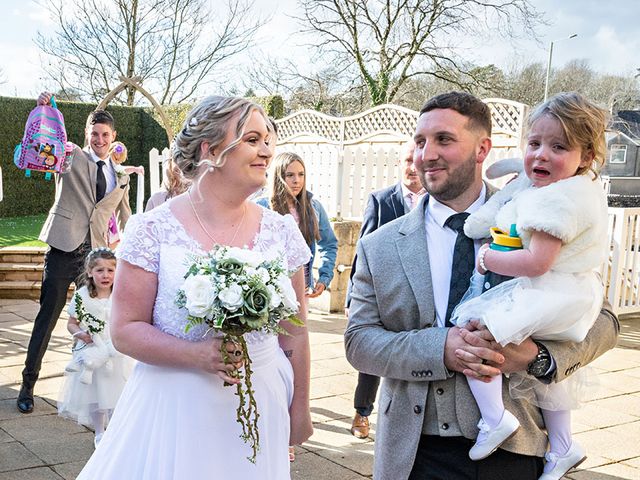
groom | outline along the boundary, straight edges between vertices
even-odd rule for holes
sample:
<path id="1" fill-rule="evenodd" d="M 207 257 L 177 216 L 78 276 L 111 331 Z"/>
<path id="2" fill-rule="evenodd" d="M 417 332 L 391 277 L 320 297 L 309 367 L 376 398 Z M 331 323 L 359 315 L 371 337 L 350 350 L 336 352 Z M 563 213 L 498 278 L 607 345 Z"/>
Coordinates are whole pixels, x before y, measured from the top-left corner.
<path id="1" fill-rule="evenodd" d="M 483 378 L 516 371 L 525 372 L 542 382 L 561 381 L 614 346 L 619 332 L 617 320 L 607 304 L 584 341 L 580 343 L 527 340 L 495 351 L 486 329 L 473 334 L 451 326 L 447 318 L 466 287 L 461 280 L 468 282 L 469 274 L 452 274 L 452 265 L 459 263 L 460 257 L 455 220 L 480 207 L 492 192 L 482 180 L 482 165 L 491 148 L 491 115 L 486 104 L 468 93 L 452 92 L 434 97 L 421 109 L 414 137 L 416 144 L 415 163 L 427 194 L 413 211 L 361 239 L 358 246 L 349 321 L 345 336 L 347 359 L 357 370 L 384 378 L 380 394 L 374 462 L 374 479 L 484 480 L 505 479 L 534 480 L 541 475 L 547 443 L 541 411 L 531 404 L 510 398 L 508 378 L 504 383 L 505 407 L 517 417 L 522 427 L 492 455 L 481 461 L 470 461 L 468 452 L 478 431 L 479 412 L 462 371 Z M 470 256 L 480 247 L 477 242 L 468 246 Z"/>

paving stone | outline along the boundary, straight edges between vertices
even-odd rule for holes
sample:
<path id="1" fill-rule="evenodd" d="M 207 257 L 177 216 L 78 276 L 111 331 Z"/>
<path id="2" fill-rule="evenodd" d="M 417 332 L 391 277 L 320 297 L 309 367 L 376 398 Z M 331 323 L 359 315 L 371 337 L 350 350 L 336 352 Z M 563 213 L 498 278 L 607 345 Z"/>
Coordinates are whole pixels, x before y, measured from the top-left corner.
<path id="1" fill-rule="evenodd" d="M 24 442 L 25 447 L 31 451 L 46 463 L 52 464 L 81 461 L 87 462 L 94 450 L 94 446 L 93 442 L 94 436 L 92 432 L 85 430 L 84 432 L 70 435 L 64 435 L 60 434 L 53 437 L 47 435 L 36 440 L 29 440 Z"/>
<path id="2" fill-rule="evenodd" d="M 86 463 L 86 460 L 78 461 L 68 462 L 52 466 L 52 469 L 61 477 L 66 480 L 75 480 L 79 474 Z"/>
<path id="3" fill-rule="evenodd" d="M 44 465 L 42 461 L 33 453 L 16 441 L 0 444 L 0 472 L 7 472 Z M 15 477 L 6 477 L 10 479 Z"/>
<path id="4" fill-rule="evenodd" d="M 16 389 L 15 397 L 11 398 L 0 400 L 0 426 L 2 426 L 4 421 L 16 419 L 23 419 L 28 423 L 30 418 L 32 418 L 49 415 L 57 414 L 57 410 L 38 396 L 34 397 L 34 411 L 29 414 L 23 414 L 17 409 L 16 402 L 18 390 Z"/>
<path id="5" fill-rule="evenodd" d="M 90 432 L 87 428 L 57 415 L 57 411 L 55 414 L 36 416 L 32 415 L 5 420 L 0 423 L 1 428 L 15 439 L 25 444 L 28 442 L 42 440 L 43 438 L 43 431 L 50 432 L 45 436 L 53 440 L 58 440 L 66 436 Z"/>
<path id="6" fill-rule="evenodd" d="M 63 477 L 59 475 L 50 467 L 41 467 L 39 468 L 30 468 L 4 473 L 0 473 L 0 480 L 61 480 Z"/>
<path id="7" fill-rule="evenodd" d="M 575 480 L 621 480 L 623 479 L 636 480 L 640 478 L 640 469 L 633 468 L 620 463 L 617 463 L 594 468 L 594 469 L 588 471 L 582 470 L 571 474 L 571 478 Z"/>
<path id="8" fill-rule="evenodd" d="M 296 455 L 296 459 L 291 466 L 291 480 L 362 480 L 370 477 L 363 476 L 357 472 L 348 469 L 338 464 L 328 461 L 323 457 L 311 452 Z"/>

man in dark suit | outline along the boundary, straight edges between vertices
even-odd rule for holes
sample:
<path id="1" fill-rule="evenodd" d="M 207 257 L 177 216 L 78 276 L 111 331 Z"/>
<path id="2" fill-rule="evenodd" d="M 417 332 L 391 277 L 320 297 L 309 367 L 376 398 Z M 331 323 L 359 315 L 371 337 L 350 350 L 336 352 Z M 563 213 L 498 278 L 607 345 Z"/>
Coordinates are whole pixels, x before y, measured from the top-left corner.
<path id="1" fill-rule="evenodd" d="M 107 246 L 107 231 L 109 219 L 115 211 L 121 230 L 131 214 L 129 203 L 129 176 L 112 162 L 109 154 L 111 145 L 116 136 L 113 116 L 104 110 L 96 110 L 89 115 L 85 133 L 88 146 L 83 151 L 75 146 L 73 162 L 68 172 L 56 175 L 56 189 L 54 203 L 43 226 L 39 239 L 49 245 L 45 258 L 40 300 L 40 309 L 35 319 L 27 353 L 21 388 L 17 400 L 17 407 L 21 413 L 32 413 L 34 406 L 33 391 L 52 332 L 66 302 L 68 287 L 83 273 L 85 257 L 92 248 Z M 37 105 L 49 105 L 52 95 L 44 91 L 37 100 Z"/>
<path id="2" fill-rule="evenodd" d="M 402 180 L 395 185 L 373 192 L 369 196 L 360 232 L 360 238 L 376 230 L 381 226 L 411 211 L 419 202 L 425 192 L 415 168 L 413 161 L 413 157 L 415 145 L 412 140 L 406 143 L 399 161 L 399 165 L 402 175 Z M 372 412 L 380 379 L 376 376 L 365 374 L 360 371 L 354 397 L 354 407 L 356 411 L 352 424 L 351 433 L 358 438 L 365 438 L 369 436 L 370 426 L 368 417 Z M 355 271 L 356 259 L 354 259 L 347 294 L 345 311 L 348 315 L 353 274 Z"/>

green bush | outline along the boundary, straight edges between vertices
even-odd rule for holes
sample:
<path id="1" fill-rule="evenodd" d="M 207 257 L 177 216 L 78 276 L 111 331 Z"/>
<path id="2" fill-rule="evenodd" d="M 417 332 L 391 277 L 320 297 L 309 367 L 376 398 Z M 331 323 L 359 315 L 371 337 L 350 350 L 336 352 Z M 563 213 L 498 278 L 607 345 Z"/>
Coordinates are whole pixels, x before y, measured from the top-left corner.
<path id="1" fill-rule="evenodd" d="M 13 162 L 13 150 L 23 137 L 25 124 L 30 111 L 35 107 L 35 101 L 31 99 L 0 97 L 0 163 L 2 167 L 4 200 L 0 203 L 0 217 L 13 217 L 46 213 L 53 203 L 55 187 L 54 181 L 45 181 L 43 173 L 32 172 L 32 178 L 26 178 L 24 171 L 18 169 Z M 167 137 L 164 129 L 153 117 L 148 109 L 139 107 L 107 106 L 108 111 L 114 116 L 118 139 L 128 147 L 129 157 L 125 165 L 142 165 L 148 173 L 148 153 L 153 147 L 161 150 L 167 146 Z M 81 146 L 84 146 L 84 129 L 87 116 L 95 108 L 95 104 L 59 101 L 58 105 L 65 119 L 65 124 L 69 140 Z M 133 178 L 129 202 L 135 207 L 136 191 L 136 182 Z M 147 198 L 149 195 L 149 176 L 147 172 L 145 189 Z"/>

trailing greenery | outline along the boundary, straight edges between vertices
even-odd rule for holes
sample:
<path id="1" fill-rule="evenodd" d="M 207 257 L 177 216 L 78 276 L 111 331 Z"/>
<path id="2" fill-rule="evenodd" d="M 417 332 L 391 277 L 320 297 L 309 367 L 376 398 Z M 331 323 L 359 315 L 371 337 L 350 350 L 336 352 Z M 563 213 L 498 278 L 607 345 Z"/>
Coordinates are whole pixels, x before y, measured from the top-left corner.
<path id="1" fill-rule="evenodd" d="M 0 218 L 0 247 L 13 246 L 47 246 L 38 240 L 39 234 L 46 217 L 45 213 L 40 215 L 20 217 Z"/>
<path id="2" fill-rule="evenodd" d="M 47 213 L 53 203 L 55 187 L 53 179 L 47 182 L 42 173 L 32 172 L 32 178 L 26 178 L 24 171 L 17 169 L 13 163 L 13 150 L 23 137 L 26 120 L 30 112 L 35 106 L 35 101 L 31 99 L 0 97 L 0 165 L 2 169 L 4 198 L 0 205 L 0 218 Z M 148 151 L 155 147 L 162 151 L 168 143 L 165 131 L 146 108 L 115 106 L 110 105 L 106 109 L 114 116 L 117 133 L 117 139 L 123 142 L 128 148 L 129 157 L 125 165 L 143 165 L 148 172 Z M 58 106 L 64 116 L 68 139 L 80 146 L 84 146 L 84 129 L 87 116 L 95 108 L 95 104 L 59 101 Z M 135 206 L 136 192 L 136 180 L 132 179 L 130 202 Z M 145 191 L 148 198 L 149 190 L 149 174 L 145 178 Z"/>

